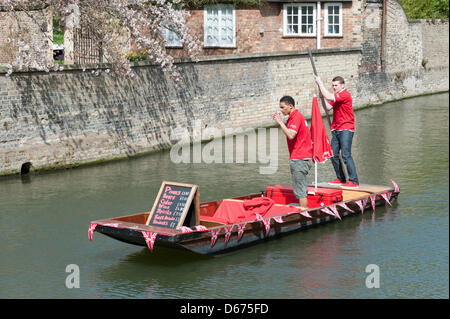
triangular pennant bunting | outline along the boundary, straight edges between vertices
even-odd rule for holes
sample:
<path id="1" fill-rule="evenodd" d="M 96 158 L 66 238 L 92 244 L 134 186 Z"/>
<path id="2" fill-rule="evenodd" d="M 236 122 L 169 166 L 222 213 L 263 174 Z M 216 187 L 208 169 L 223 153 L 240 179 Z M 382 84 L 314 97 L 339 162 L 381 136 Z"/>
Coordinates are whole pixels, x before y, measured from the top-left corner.
<path id="1" fill-rule="evenodd" d="M 92 223 L 90 223 L 88 232 L 89 240 L 92 241 L 93 232 L 94 232 L 97 225 L 98 224 Z"/>
<path id="2" fill-rule="evenodd" d="M 182 233 L 186 233 L 193 232 L 193 231 L 190 227 L 184 226 L 180 226 L 182 227 L 178 227 L 176 228 L 182 231 Z"/>
<path id="3" fill-rule="evenodd" d="M 354 211 L 348 207 L 345 203 L 341 203 L 337 205 L 352 213 L 354 213 Z"/>
<path id="4" fill-rule="evenodd" d="M 386 194 L 389 201 L 389 203 L 392 195 L 392 192 L 387 192 Z"/>
<path id="5" fill-rule="evenodd" d="M 399 193 L 400 191 L 399 187 L 396 182 L 391 179 L 391 181 L 394 186 L 394 192 Z"/>
<path id="6" fill-rule="evenodd" d="M 225 245 L 227 245 L 229 239 L 232 233 L 232 232 L 234 225 L 230 225 L 232 226 L 225 227 Z"/>
<path id="7" fill-rule="evenodd" d="M 375 195 L 370 195 L 371 204 L 373 209 L 373 212 L 375 212 L 375 203 L 376 195 L 374 194 Z"/>
<path id="8" fill-rule="evenodd" d="M 157 237 L 157 233 L 152 232 L 148 232 L 142 231 L 140 232 L 142 233 L 144 238 L 147 245 L 151 252 L 153 250 L 153 246 L 156 238 Z"/>
<path id="9" fill-rule="evenodd" d="M 338 219 L 342 220 L 340 216 L 336 207 L 336 205 L 334 205 L 330 206 L 330 208 L 331 210 Z"/>
<path id="10" fill-rule="evenodd" d="M 389 193 L 384 193 L 380 195 L 385 199 L 386 204 L 389 204 L 391 207 L 392 205 L 390 202 L 391 192 L 387 192 Z"/>
<path id="11" fill-rule="evenodd" d="M 301 211 L 300 214 L 305 217 L 310 218 L 312 218 L 312 216 L 306 211 Z"/>
<path id="12" fill-rule="evenodd" d="M 213 247 L 218 237 L 218 233 L 220 232 L 220 228 L 216 229 L 212 229 L 210 230 L 211 238 L 211 248 Z"/>
<path id="13" fill-rule="evenodd" d="M 367 201 L 367 199 L 364 199 L 356 201 L 356 203 L 359 207 L 361 211 L 361 215 L 362 213 L 363 215 L 364 211 Z"/>
<path id="14" fill-rule="evenodd" d="M 283 223 L 282 216 L 278 216 L 280 217 L 274 217 L 273 219 L 278 223 Z"/>
<path id="15" fill-rule="evenodd" d="M 248 222 L 244 222 L 246 223 L 238 224 L 237 223 L 238 231 L 238 240 L 239 242 L 244 232 L 246 226 Z"/>
<path id="16" fill-rule="evenodd" d="M 271 219 L 270 217 L 262 220 L 265 226 L 266 233 L 266 237 L 269 234 L 270 230 L 270 225 Z"/>
<path id="17" fill-rule="evenodd" d="M 197 229 L 195 230 L 200 231 L 206 231 L 208 230 L 207 227 L 206 227 L 202 225 L 198 225 L 194 227 Z"/>
<path id="18" fill-rule="evenodd" d="M 335 215 L 328 207 L 325 207 L 320 210 L 327 214 L 332 216 L 336 216 Z"/>

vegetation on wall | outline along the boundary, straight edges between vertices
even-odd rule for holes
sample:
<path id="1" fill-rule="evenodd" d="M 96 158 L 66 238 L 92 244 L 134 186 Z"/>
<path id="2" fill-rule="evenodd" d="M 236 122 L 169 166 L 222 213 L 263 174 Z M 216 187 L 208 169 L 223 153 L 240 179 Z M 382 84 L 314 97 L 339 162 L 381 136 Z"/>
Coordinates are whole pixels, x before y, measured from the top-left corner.
<path id="1" fill-rule="evenodd" d="M 253 7 L 258 7 L 262 4 L 266 2 L 266 0 L 183 0 L 182 2 L 188 7 L 192 9 L 198 9 L 202 8 L 206 5 L 222 4 L 226 3 L 231 4 L 238 8 Z"/>
<path id="2" fill-rule="evenodd" d="M 407 16 L 409 20 L 420 19 L 449 19 L 449 0 L 398 0 L 402 5 L 405 11 Z"/>
<path id="3" fill-rule="evenodd" d="M 54 13 L 53 18 L 53 43 L 56 44 L 63 44 L 64 42 L 64 27 L 61 23 L 61 19 L 56 15 Z"/>

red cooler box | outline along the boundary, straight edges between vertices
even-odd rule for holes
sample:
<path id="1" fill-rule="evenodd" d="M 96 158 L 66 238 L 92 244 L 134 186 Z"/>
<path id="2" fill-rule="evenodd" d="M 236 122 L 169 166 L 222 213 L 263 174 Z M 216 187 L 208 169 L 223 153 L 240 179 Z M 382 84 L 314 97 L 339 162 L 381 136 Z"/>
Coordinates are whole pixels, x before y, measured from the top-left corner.
<path id="1" fill-rule="evenodd" d="M 315 191 L 315 187 L 308 187 L 308 193 L 307 197 L 308 201 L 308 207 L 311 208 L 329 205 L 337 202 L 342 201 L 342 190 L 338 189 L 326 188 L 319 188 Z M 266 196 L 272 199 L 277 204 L 283 204 L 298 203 L 298 201 L 293 193 L 293 189 L 292 185 L 285 185 L 281 184 L 279 185 L 268 186 L 266 189 Z"/>

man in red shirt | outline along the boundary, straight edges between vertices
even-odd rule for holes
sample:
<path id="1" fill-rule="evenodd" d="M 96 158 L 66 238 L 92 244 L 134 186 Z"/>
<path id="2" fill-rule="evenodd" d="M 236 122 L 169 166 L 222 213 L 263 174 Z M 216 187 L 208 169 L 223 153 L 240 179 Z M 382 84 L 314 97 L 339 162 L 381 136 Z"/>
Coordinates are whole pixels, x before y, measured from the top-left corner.
<path id="1" fill-rule="evenodd" d="M 308 205 L 307 198 L 307 185 L 306 176 L 313 165 L 312 162 L 312 146 L 310 132 L 305 118 L 295 107 L 295 102 L 293 98 L 289 96 L 285 96 L 280 99 L 279 109 L 284 116 L 289 115 L 286 125 L 283 123 L 280 112 L 276 112 L 273 116 L 273 118 L 280 126 L 287 139 L 288 148 L 290 156 L 290 168 L 293 181 L 293 187 L 294 193 L 299 202 L 301 209 L 307 209 Z"/>
<path id="2" fill-rule="evenodd" d="M 352 140 L 355 132 L 355 120 L 353 111 L 351 94 L 345 88 L 345 83 L 343 78 L 339 76 L 335 77 L 332 81 L 332 85 L 334 93 L 329 92 L 324 86 L 320 78 L 315 75 L 315 80 L 320 89 L 320 97 L 325 97 L 327 108 L 329 110 L 333 109 L 333 121 L 331 126 L 332 136 L 331 144 L 334 156 L 331 160 L 337 177 L 334 181 L 329 182 L 329 184 L 336 185 L 340 185 L 344 188 L 354 189 L 359 187 L 359 183 L 355 165 L 351 153 Z M 349 181 L 346 182 L 346 178 L 338 156 L 341 151 L 343 161 L 346 165 L 349 177 Z"/>

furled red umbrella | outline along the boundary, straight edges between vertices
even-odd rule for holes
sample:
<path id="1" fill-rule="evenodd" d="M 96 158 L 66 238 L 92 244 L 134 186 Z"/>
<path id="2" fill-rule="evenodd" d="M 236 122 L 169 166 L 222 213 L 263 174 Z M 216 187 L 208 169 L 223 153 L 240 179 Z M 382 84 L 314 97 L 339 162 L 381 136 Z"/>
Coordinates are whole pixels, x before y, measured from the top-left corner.
<path id="1" fill-rule="evenodd" d="M 315 164 L 315 187 L 317 190 L 317 162 L 321 163 L 325 161 L 329 158 L 333 157 L 333 154 L 330 142 L 328 138 L 327 134 L 320 111 L 317 99 L 314 95 L 312 106 L 311 126 L 310 130 L 313 148 L 313 161 Z"/>

